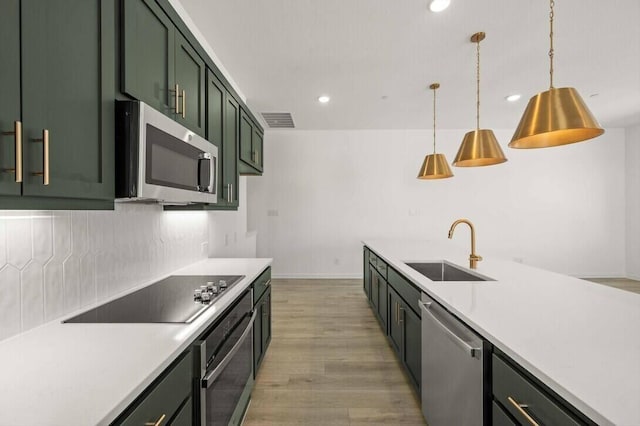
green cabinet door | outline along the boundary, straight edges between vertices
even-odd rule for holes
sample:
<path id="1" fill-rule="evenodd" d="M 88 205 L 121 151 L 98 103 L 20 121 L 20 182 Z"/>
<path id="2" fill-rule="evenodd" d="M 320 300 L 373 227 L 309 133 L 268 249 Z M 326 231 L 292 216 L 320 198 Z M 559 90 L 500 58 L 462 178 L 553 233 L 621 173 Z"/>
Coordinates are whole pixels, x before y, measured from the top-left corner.
<path id="1" fill-rule="evenodd" d="M 240 107 L 233 97 L 227 94 L 225 98 L 224 132 L 223 130 L 224 145 L 222 161 L 224 166 L 223 173 L 223 186 L 222 191 L 218 196 L 219 204 L 222 198 L 226 207 L 237 209 L 238 205 L 238 142 L 238 138 L 240 115 Z"/>
<path id="2" fill-rule="evenodd" d="M 261 299 L 254 307 L 257 313 L 253 327 L 253 356 L 254 376 L 254 380 L 257 376 L 257 373 L 259 369 L 262 359 L 262 345 L 263 337 L 262 339 L 263 326 L 262 326 L 264 315 L 263 313 L 264 309 L 264 299 Z"/>
<path id="3" fill-rule="evenodd" d="M 363 250 L 363 270 L 364 268 L 363 277 L 363 290 L 365 294 L 368 298 L 369 291 L 371 272 L 371 267 L 369 263 L 369 250 L 365 247 Z"/>
<path id="4" fill-rule="evenodd" d="M 240 160 L 250 165 L 254 164 L 253 163 L 253 148 L 252 144 L 253 130 L 253 125 L 248 115 L 241 109 L 240 120 Z"/>
<path id="5" fill-rule="evenodd" d="M 184 126 L 205 137 L 205 79 L 206 67 L 204 62 L 185 38 L 180 33 L 176 31 L 175 36 L 175 83 L 179 89 L 179 111 L 176 115 L 176 120 Z"/>
<path id="6" fill-rule="evenodd" d="M 172 114 L 176 112 L 176 106 L 180 107 L 174 85 L 175 79 L 175 32 L 174 25 L 154 0 L 127 0 L 122 2 L 123 7 L 122 22 L 122 40 L 123 58 L 122 91 L 160 111 L 166 114 Z"/>
<path id="7" fill-rule="evenodd" d="M 271 287 L 269 286 L 258 302 L 256 304 L 254 308 L 257 312 L 256 319 L 254 323 L 253 330 L 254 346 L 253 344 L 254 356 L 254 377 L 255 377 L 265 355 L 271 340 Z"/>
<path id="8" fill-rule="evenodd" d="M 400 321 L 400 310 L 402 306 L 402 300 L 399 295 L 395 292 L 391 286 L 388 286 L 388 328 L 388 336 L 393 348 L 399 356 L 401 355 L 402 341 L 402 325 Z"/>
<path id="9" fill-rule="evenodd" d="M 207 120 L 206 123 L 206 138 L 218 148 L 218 166 L 216 192 L 218 196 L 218 202 L 224 202 L 223 188 L 226 183 L 225 178 L 225 164 L 224 160 L 225 148 L 223 141 L 224 112 L 225 108 L 225 97 L 226 91 L 222 85 L 212 72 L 208 69 L 207 74 L 207 87 L 206 92 L 207 96 L 206 113 Z"/>
<path id="10" fill-rule="evenodd" d="M 15 132 L 16 122 L 21 124 L 20 75 L 20 0 L 3 0 L 0 15 L 0 91 L 2 95 L 0 102 L 0 195 L 19 195 L 21 191 L 21 184 L 16 179 L 16 149 L 20 149 L 21 140 L 16 135 L 11 133 Z"/>
<path id="11" fill-rule="evenodd" d="M 264 309 L 265 307 L 264 315 L 262 323 L 262 356 L 264 357 L 271 340 L 271 326 L 272 322 L 271 307 L 271 287 L 269 287 L 265 295 L 265 302 Z"/>
<path id="12" fill-rule="evenodd" d="M 402 360 L 411 380 L 418 391 L 420 393 L 421 373 L 421 318 L 412 309 L 407 306 L 403 306 L 401 310 L 400 320 L 402 324 Z"/>
<path id="13" fill-rule="evenodd" d="M 374 269 L 372 272 L 371 282 L 370 295 L 369 299 L 373 310 L 377 315 L 379 303 L 380 287 L 380 281 L 381 277 Z"/>
<path id="14" fill-rule="evenodd" d="M 254 127 L 252 137 L 253 161 L 254 166 L 261 172 L 263 171 L 263 135 L 259 132 L 257 127 Z"/>
<path id="15" fill-rule="evenodd" d="M 114 122 L 115 0 L 57 0 L 53 1 L 23 0 L 21 6 L 22 106 L 24 165 L 23 195 L 68 198 L 97 199 L 114 199 Z M 47 132 L 49 144 L 43 142 Z M 44 181 L 48 171 L 49 185 Z"/>
<path id="16" fill-rule="evenodd" d="M 385 279 L 380 276 L 378 281 L 379 285 L 378 311 L 378 317 L 380 321 L 383 330 L 387 334 L 387 303 L 388 285 Z"/>

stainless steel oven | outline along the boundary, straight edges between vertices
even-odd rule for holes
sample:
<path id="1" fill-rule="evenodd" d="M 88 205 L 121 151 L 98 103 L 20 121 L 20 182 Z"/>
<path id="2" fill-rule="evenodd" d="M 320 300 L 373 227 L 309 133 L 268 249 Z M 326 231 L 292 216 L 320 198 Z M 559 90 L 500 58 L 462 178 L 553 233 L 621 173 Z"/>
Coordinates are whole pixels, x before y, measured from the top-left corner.
<path id="1" fill-rule="evenodd" d="M 140 101 L 117 101 L 116 106 L 116 198 L 120 201 L 156 201 L 166 204 L 217 203 L 217 167 L 218 147 L 158 111 Z"/>
<path id="2" fill-rule="evenodd" d="M 229 311 L 208 330 L 196 344 L 196 364 L 199 368 L 199 378 L 195 395 L 199 394 L 197 411 L 201 426 L 216 426 L 239 425 L 247 408 L 253 383 L 253 326 L 256 314 L 252 309 L 252 291 L 250 288 Z"/>

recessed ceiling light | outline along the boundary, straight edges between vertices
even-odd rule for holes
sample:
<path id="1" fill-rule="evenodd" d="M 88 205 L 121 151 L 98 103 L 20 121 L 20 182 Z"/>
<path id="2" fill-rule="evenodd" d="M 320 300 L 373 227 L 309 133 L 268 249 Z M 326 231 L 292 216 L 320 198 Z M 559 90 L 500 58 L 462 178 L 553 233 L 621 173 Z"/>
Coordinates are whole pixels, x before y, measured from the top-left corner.
<path id="1" fill-rule="evenodd" d="M 519 94 L 511 94 L 513 95 L 506 96 L 505 99 L 510 102 L 514 102 L 518 101 L 521 97 L 521 95 Z"/>
<path id="2" fill-rule="evenodd" d="M 430 10 L 433 12 L 440 12 L 444 10 L 449 7 L 450 3 L 450 0 L 432 0 L 429 6 Z"/>
<path id="3" fill-rule="evenodd" d="M 318 97 L 318 101 L 321 103 L 328 103 L 330 101 L 330 97 L 325 95 Z"/>

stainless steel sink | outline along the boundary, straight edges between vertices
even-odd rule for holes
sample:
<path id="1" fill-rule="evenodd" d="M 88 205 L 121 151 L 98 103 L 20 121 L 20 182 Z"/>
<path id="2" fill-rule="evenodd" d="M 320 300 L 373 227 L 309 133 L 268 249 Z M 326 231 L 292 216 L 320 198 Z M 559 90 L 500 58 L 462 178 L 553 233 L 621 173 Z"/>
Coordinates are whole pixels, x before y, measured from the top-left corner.
<path id="1" fill-rule="evenodd" d="M 494 281 L 493 279 L 462 269 L 445 261 L 437 261 L 433 262 L 407 262 L 406 265 L 412 268 L 431 280 L 434 281 Z"/>

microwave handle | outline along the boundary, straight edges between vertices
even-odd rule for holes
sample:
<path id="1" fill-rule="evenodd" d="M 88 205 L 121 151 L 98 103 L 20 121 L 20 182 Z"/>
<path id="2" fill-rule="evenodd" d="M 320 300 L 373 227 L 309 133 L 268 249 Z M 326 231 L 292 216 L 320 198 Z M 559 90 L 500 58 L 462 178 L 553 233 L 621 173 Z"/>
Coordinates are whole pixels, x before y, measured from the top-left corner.
<path id="1" fill-rule="evenodd" d="M 197 189 L 198 191 L 214 193 L 215 176 L 216 166 L 215 162 L 215 158 L 210 152 L 204 152 L 199 155 L 198 161 L 208 160 L 210 165 L 209 176 L 209 184 L 207 187 L 203 187 L 200 181 L 200 177 L 198 172 L 198 182 Z"/>

